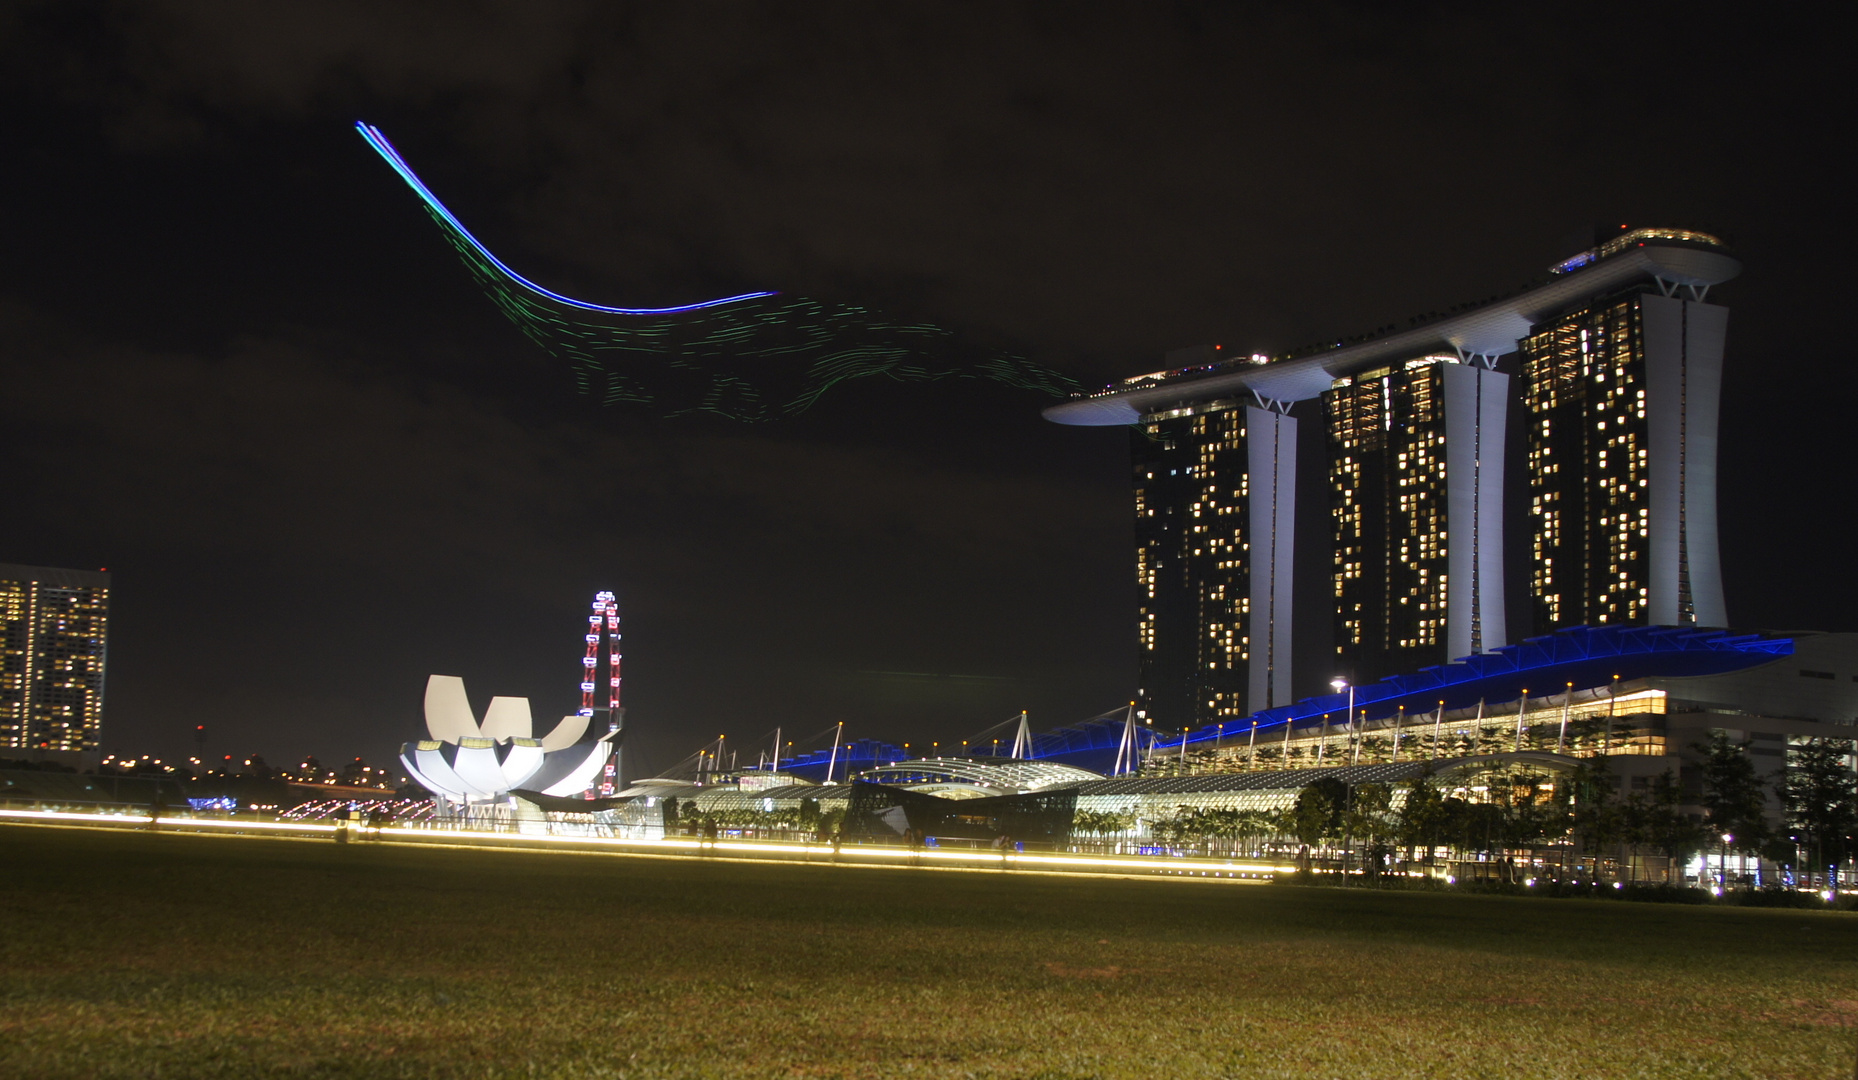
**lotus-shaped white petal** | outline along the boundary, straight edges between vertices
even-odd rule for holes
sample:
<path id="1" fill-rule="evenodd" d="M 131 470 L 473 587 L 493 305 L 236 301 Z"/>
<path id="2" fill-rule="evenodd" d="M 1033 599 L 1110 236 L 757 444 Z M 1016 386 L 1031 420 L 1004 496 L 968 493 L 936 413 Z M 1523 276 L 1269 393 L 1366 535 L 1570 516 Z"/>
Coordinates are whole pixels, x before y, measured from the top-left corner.
<path id="1" fill-rule="evenodd" d="M 503 756 L 502 769 L 506 790 L 521 789 L 542 765 L 545 759 L 545 752 L 537 739 L 516 739 L 511 742 Z"/>
<path id="2" fill-rule="evenodd" d="M 566 748 L 579 742 L 588 729 L 591 717 L 578 714 L 563 717 L 553 730 L 541 740 L 542 748 L 550 752 Z"/>
<path id="3" fill-rule="evenodd" d="M 467 697 L 462 677 L 433 675 L 429 677 L 424 704 L 426 726 L 432 740 L 456 744 L 460 738 L 481 736 Z"/>
<path id="4" fill-rule="evenodd" d="M 468 785 L 488 795 L 496 796 L 510 789 L 505 784 L 497 743 L 489 738 L 462 739 L 451 754 L 451 764 L 456 775 Z"/>
<path id="5" fill-rule="evenodd" d="M 532 714 L 527 698 L 493 697 L 481 727 L 472 713 L 461 677 L 430 675 L 425 698 L 425 720 L 432 739 L 403 745 L 401 759 L 410 776 L 429 790 L 459 802 L 499 798 L 516 789 L 540 788 L 549 795 L 572 795 L 590 788 L 612 750 L 612 734 L 588 740 L 591 717 L 576 714 L 564 717 L 543 740 L 532 738 Z"/>
<path id="6" fill-rule="evenodd" d="M 436 793 L 442 790 L 437 782 L 425 774 L 418 763 L 417 750 L 423 747 L 434 750 L 443 745 L 434 741 L 425 741 L 420 743 L 403 744 L 400 759 L 409 776 L 426 789 Z"/>
<path id="7" fill-rule="evenodd" d="M 532 723 L 529 703 L 526 698 L 494 697 L 491 701 L 484 718 L 481 730 L 484 737 L 496 740 L 505 740 L 515 738 L 527 739 L 532 737 Z"/>
<path id="8" fill-rule="evenodd" d="M 443 752 L 454 745 L 435 741 L 415 743 L 411 758 L 418 775 L 423 777 L 422 783 L 430 790 L 458 801 L 493 797 L 497 792 L 479 786 L 457 773 Z M 406 763 L 407 755 L 403 749 L 403 763 Z"/>
<path id="9" fill-rule="evenodd" d="M 581 744 L 554 752 L 567 758 L 580 753 L 585 753 L 584 759 L 574 763 L 566 775 L 544 789 L 543 794 L 555 796 L 569 796 L 578 794 L 592 787 L 613 748 L 608 740 L 602 739 L 588 744 Z"/>

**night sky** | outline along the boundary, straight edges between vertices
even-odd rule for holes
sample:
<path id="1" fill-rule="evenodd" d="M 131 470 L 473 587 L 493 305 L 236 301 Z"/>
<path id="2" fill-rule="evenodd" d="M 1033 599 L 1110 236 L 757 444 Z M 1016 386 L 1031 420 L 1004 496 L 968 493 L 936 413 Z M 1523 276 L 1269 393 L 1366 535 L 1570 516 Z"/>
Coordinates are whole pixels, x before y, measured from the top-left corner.
<path id="1" fill-rule="evenodd" d="M 462 674 L 480 708 L 492 694 L 529 696 L 542 719 L 576 707 L 586 603 L 602 587 L 619 593 L 627 632 L 626 697 L 642 773 L 668 767 L 707 739 L 810 736 L 844 720 L 850 734 L 946 745 L 1025 709 L 1045 728 L 1126 703 L 1135 689 L 1127 434 L 1046 423 L 1037 394 L 983 382 L 852 384 L 797 419 L 754 425 L 597 406 L 490 305 L 402 183 L 350 129 L 357 118 L 380 126 L 468 227 L 517 270 L 566 294 L 622 306 L 676 304 L 763 287 L 935 321 L 982 348 L 1016 351 L 1091 385 L 1160 367 L 1164 350 L 1205 342 L 1268 352 L 1366 330 L 1510 289 L 1576 249 L 1597 223 L 1681 225 L 1725 236 L 1747 267 L 1715 295 L 1732 307 L 1722 432 L 1723 560 L 1730 616 L 1746 628 L 1854 630 L 1849 286 L 1833 261 L 1850 221 L 1849 179 L 1835 190 L 1832 162 L 1853 127 L 1828 28 L 1751 9 L 1550 7 L 1495 18 L 1479 7 L 1307 4 L 1277 15 L 1173 5 L 227 4 L 6 4 L 0 19 L 0 562 L 111 569 L 115 583 L 104 749 L 184 756 L 203 722 L 209 755 L 387 759 L 414 736 L 427 674 Z M 1328 540 L 1312 535 L 1302 558 L 1320 571 Z"/>

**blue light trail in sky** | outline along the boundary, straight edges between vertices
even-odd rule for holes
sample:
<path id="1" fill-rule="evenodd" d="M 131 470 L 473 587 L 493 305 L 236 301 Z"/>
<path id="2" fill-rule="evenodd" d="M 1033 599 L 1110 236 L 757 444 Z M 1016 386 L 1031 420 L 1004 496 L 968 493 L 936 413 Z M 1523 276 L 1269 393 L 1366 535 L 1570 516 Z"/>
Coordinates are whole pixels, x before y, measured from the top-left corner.
<path id="1" fill-rule="evenodd" d="M 540 295 L 562 304 L 588 311 L 624 315 L 658 315 L 697 311 L 777 295 L 770 291 L 759 291 L 685 305 L 660 308 L 627 308 L 599 305 L 565 296 L 547 289 L 518 274 L 475 238 L 424 184 L 381 132 L 371 125 L 357 121 L 354 127 L 375 151 L 385 159 L 426 204 L 487 260 L 512 281 Z"/>
<path id="2" fill-rule="evenodd" d="M 764 421 L 806 412 L 832 387 L 877 376 L 900 384 L 965 379 L 993 382 L 1055 398 L 1078 389 L 1071 379 L 1017 355 L 977 346 L 934 322 L 896 319 L 864 306 L 761 291 L 673 307 L 630 308 L 588 303 L 549 290 L 516 273 L 471 234 L 422 182 L 378 129 L 358 121 L 355 130 L 413 191 L 488 297 L 533 343 L 568 366 L 579 392 L 608 405 L 646 406 L 669 417 L 702 412 L 742 421 Z"/>

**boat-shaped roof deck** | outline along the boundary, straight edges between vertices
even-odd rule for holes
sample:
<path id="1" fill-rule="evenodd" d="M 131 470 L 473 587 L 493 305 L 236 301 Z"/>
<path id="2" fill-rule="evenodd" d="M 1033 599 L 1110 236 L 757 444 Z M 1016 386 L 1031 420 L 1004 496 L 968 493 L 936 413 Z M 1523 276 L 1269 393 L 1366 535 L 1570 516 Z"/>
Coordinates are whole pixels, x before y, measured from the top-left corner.
<path id="1" fill-rule="evenodd" d="M 1477 305 L 1419 326 L 1282 358 L 1260 356 L 1140 376 L 1044 409 L 1044 417 L 1057 423 L 1081 426 L 1131 425 L 1147 415 L 1217 399 L 1252 395 L 1269 401 L 1290 402 L 1317 397 L 1339 379 L 1399 360 L 1449 349 L 1464 357 L 1498 357 L 1515 351 L 1532 328 L 1554 313 L 1640 280 L 1656 280 L 1668 289 L 1689 288 L 1698 292 L 1737 276 L 1742 266 L 1715 237 L 1685 230 L 1650 228 L 1631 231 L 1552 267 L 1550 279 L 1516 294 Z"/>

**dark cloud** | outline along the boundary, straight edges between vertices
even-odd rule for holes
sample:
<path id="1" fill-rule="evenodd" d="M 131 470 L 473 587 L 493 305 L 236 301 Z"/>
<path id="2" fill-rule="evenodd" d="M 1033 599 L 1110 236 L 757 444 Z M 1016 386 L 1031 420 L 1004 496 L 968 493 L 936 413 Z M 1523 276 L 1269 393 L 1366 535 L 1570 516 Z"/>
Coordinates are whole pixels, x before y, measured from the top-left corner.
<path id="1" fill-rule="evenodd" d="M 1130 691 L 1123 437 L 1040 422 L 1036 398 L 977 384 L 849 386 L 801 421 L 753 429 L 594 408 L 477 293 L 402 185 L 345 127 L 358 117 L 380 124 L 470 227 L 525 273 L 596 300 L 653 303 L 766 286 L 938 320 L 989 346 L 1018 349 L 1089 381 L 1151 368 L 1162 349 L 1208 340 L 1269 349 L 1357 331 L 1508 288 L 1565 252 L 1566 236 L 1599 221 L 1672 222 L 1723 231 L 1750 267 L 1724 294 L 1734 309 L 1724 446 L 1725 551 L 1732 613 L 1754 624 L 1838 625 L 1856 590 L 1811 555 L 1835 547 L 1833 525 L 1797 521 L 1848 461 L 1841 406 L 1849 396 L 1829 229 L 1843 211 L 1826 134 L 1848 126 L 1823 33 L 1763 13 L 1320 4 L 1281 10 L 1197 5 L 255 4 L 31 4 L 0 10 L 0 70 L 20 108 L 8 112 L 0 293 L 0 438 L 9 504 L 35 508 L 0 523 L 0 560 L 112 566 L 121 582 L 110 708 L 115 746 L 156 749 L 204 716 L 238 749 L 377 753 L 406 735 L 423 675 L 454 670 L 489 692 L 534 694 L 541 709 L 569 707 L 580 607 L 593 588 L 619 587 L 632 622 L 632 702 L 666 754 L 713 734 L 851 718 L 905 737 L 956 738 L 1022 706 L 1056 722 L 1108 708 Z"/>
<path id="2" fill-rule="evenodd" d="M 96 478 L 80 490 L 54 488 L 43 493 L 68 513 L 90 504 L 137 542 L 288 562 L 316 558 L 348 572 L 367 572 L 383 551 L 422 551 L 417 572 L 440 582 L 467 573 L 489 586 L 519 592 L 526 587 L 506 561 L 518 553 L 537 566 L 560 561 L 586 545 L 585 531 L 625 545 L 626 555 L 683 574 L 719 561 L 736 538 L 704 533 L 707 549 L 665 533 L 663 525 L 742 523 L 789 547 L 857 549 L 879 548 L 919 564 L 932 556 L 978 567 L 1018 567 L 1027 552 L 1054 548 L 1092 520 L 1089 487 L 1068 478 L 983 472 L 888 448 L 851 448 L 796 439 L 780 429 L 734 428 L 694 432 L 654 422 L 596 425 L 573 419 L 523 423 L 493 400 L 444 383 L 395 379 L 382 360 L 277 340 L 236 341 L 224 357 L 142 353 L 20 325 L 17 311 L 5 326 L 21 367 L 9 387 L 9 423 L 43 436 L 19 447 L 28 476 L 67 471 Z M 49 403 L 82 401 L 66 414 L 44 408 Z"/>
<path id="3" fill-rule="evenodd" d="M 1786 28 L 1740 28 L 1612 11 L 1603 22 L 1439 8 L 1306 7 L 1296 13 L 1138 6 L 1055 12 L 1041 5 L 915 5 L 873 16 L 867 5 L 239 5 L 174 2 L 121 8 L 123 79 L 138 92 L 125 121 L 163 110 L 146 135 L 228 119 L 311 118 L 364 110 L 398 139 L 470 221 L 580 290 L 659 301 L 705 284 L 772 286 L 942 314 L 1059 352 L 1140 351 L 1234 333 L 1271 348 L 1436 306 L 1438 284 L 1457 299 L 1538 270 L 1571 228 L 1625 213 L 1735 219 L 1724 196 L 1783 167 L 1763 114 L 1796 107 L 1797 62 L 1758 49 Z"/>
<path id="4" fill-rule="evenodd" d="M 883 690 L 858 670 L 935 668 L 998 676 L 1055 673 L 1089 682 L 1088 667 L 992 617 L 1019 591 L 1034 595 L 1027 609 L 1050 613 L 1052 588 L 1101 595 L 1039 573 L 1077 573 L 1076 536 L 1101 531 L 1120 503 L 1106 486 L 938 458 L 921 447 L 835 445 L 804 428 L 695 428 L 626 415 L 523 417 L 521 408 L 448 380 L 418 377 L 366 346 L 270 339 L 233 341 L 221 355 L 155 353 L 96 340 L 13 308 L 1 321 L 11 376 L 0 414 L 15 456 L 13 498 L 35 509 L 37 550 L 134 553 L 118 565 L 125 632 L 157 629 L 137 617 L 137 591 L 150 577 L 193 575 L 179 617 L 200 636 L 171 643 L 159 674 L 127 647 L 114 656 L 123 677 L 208 690 L 163 701 L 120 695 L 121 713 L 181 729 L 188 710 L 225 713 L 222 697 L 305 699 L 292 717 L 314 724 L 320 695 L 337 686 L 361 703 L 379 666 L 400 667 L 410 655 L 439 670 L 463 670 L 505 652 L 489 670 L 561 671 L 530 691 L 567 709 L 579 604 L 597 586 L 622 586 L 630 625 L 648 656 L 676 640 L 690 653 L 661 658 L 688 684 L 678 688 L 651 664 L 634 667 L 634 693 L 736 722 L 747 698 L 776 718 L 830 705 L 842 719 L 864 719 Z M 393 701 L 346 707 L 371 719 L 343 732 L 378 754 L 420 677 L 400 669 Z M 472 646 L 454 648 L 445 619 L 474 608 Z M 1091 704 L 1073 688 L 1041 688 L 1073 709 Z M 284 732 L 248 734 L 275 746 Z"/>

